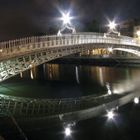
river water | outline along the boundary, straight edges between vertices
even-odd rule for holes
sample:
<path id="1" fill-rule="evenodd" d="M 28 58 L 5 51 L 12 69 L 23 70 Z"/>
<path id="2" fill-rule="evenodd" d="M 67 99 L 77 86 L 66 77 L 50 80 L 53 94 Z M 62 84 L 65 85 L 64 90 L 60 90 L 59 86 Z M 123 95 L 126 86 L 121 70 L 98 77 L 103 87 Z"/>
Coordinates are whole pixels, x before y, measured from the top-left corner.
<path id="1" fill-rule="evenodd" d="M 134 90 L 135 86 L 138 86 L 140 73 L 140 67 L 129 67 L 111 66 L 113 67 L 105 66 L 82 65 L 62 64 L 51 64 L 45 63 L 47 64 L 44 64 L 22 73 L 12 78 L 7 80 L 0 84 L 0 90 L 1 94 L 8 95 L 18 96 L 20 97 L 43 98 L 71 98 L 92 95 L 99 95 L 108 93 L 110 94 L 114 93 L 119 94 L 124 92 L 128 92 L 132 90 Z"/>
<path id="2" fill-rule="evenodd" d="M 97 66 L 89 65 L 57 64 L 49 64 L 47 63 L 31 69 L 1 83 L 0 86 L 0 93 L 5 95 L 9 95 L 22 97 L 39 98 L 71 98 L 91 95 L 114 94 L 112 93 L 119 94 L 127 92 L 131 92 L 134 90 L 139 92 L 139 87 L 140 79 L 139 81 L 140 71 L 140 67 L 124 66 Z M 137 136 L 140 129 L 140 110 L 140 105 L 135 105 L 132 103 L 118 109 L 118 113 L 115 117 L 115 120 L 108 122 L 106 116 L 100 116 L 96 118 L 92 118 L 88 120 L 82 121 L 73 126 L 72 135 L 69 139 L 83 140 L 100 139 L 108 140 L 121 139 L 130 140 L 134 138 L 138 138 Z M 26 136 L 31 140 L 57 140 L 67 139 L 64 134 L 64 128 L 62 123 L 58 126 L 41 126 L 33 128 L 27 128 L 19 124 Z M 0 133 L 5 139 L 10 140 L 16 140 L 25 139 L 22 135 L 14 125 L 10 118 L 2 119 L 1 117 L 0 126 Z M 2 122 L 6 122 L 8 125 L 3 124 Z"/>

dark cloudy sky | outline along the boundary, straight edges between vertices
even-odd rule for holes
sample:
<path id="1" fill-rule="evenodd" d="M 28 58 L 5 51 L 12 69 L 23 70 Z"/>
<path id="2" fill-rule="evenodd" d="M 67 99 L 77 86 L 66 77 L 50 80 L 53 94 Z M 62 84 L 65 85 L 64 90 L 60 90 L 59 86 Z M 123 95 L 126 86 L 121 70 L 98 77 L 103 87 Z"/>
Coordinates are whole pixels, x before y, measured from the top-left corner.
<path id="1" fill-rule="evenodd" d="M 115 17 L 118 21 L 119 22 L 123 20 L 129 19 L 131 18 L 140 17 L 140 0 L 0 0 L 0 40 L 23 36 L 27 36 L 39 33 L 44 33 L 46 32 L 48 27 L 53 26 L 59 26 L 59 25 L 55 18 L 56 17 L 60 16 L 58 9 L 59 8 L 66 10 L 71 9 L 71 14 L 76 16 L 77 18 L 74 22 L 77 27 L 81 26 L 81 29 L 85 21 L 90 21 L 97 18 L 98 19 L 106 23 L 106 18 L 111 18 L 111 19 Z"/>

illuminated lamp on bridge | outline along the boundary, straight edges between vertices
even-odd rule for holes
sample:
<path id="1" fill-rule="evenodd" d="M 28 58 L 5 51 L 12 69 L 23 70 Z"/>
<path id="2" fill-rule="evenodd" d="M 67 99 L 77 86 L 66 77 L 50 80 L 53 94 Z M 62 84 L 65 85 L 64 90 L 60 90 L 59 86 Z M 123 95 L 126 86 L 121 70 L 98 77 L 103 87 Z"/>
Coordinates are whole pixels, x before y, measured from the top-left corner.
<path id="1" fill-rule="evenodd" d="M 110 34 L 113 33 L 118 35 L 119 36 L 120 36 L 120 32 L 117 31 L 117 26 L 118 24 L 114 21 L 109 21 L 109 24 L 107 25 L 108 29 L 107 33 L 104 34 L 104 38 L 105 37 Z"/>
<path id="2" fill-rule="evenodd" d="M 108 50 L 111 54 L 113 52 L 113 48 L 109 47 Z"/>
<path id="3" fill-rule="evenodd" d="M 139 29 L 136 33 L 138 37 L 139 39 L 140 37 L 140 31 Z"/>
<path id="4" fill-rule="evenodd" d="M 136 30 L 135 33 L 135 38 L 137 43 L 140 44 L 140 30 Z"/>
<path id="5" fill-rule="evenodd" d="M 111 22 L 109 22 L 108 26 L 110 30 L 113 30 L 111 31 L 116 30 L 116 28 L 117 24 L 113 21 Z"/>
<path id="6" fill-rule="evenodd" d="M 76 33 L 75 27 L 72 25 L 71 20 L 75 18 L 70 16 L 70 12 L 66 12 L 66 13 L 62 11 L 60 11 L 62 16 L 62 17 L 58 19 L 61 20 L 63 23 L 57 34 L 59 36 L 61 36 L 63 31 L 66 29 L 68 29 L 72 31 L 72 33 Z"/>
<path id="7" fill-rule="evenodd" d="M 140 43 L 140 30 L 137 30 L 136 35 L 137 35 L 138 43 Z"/>

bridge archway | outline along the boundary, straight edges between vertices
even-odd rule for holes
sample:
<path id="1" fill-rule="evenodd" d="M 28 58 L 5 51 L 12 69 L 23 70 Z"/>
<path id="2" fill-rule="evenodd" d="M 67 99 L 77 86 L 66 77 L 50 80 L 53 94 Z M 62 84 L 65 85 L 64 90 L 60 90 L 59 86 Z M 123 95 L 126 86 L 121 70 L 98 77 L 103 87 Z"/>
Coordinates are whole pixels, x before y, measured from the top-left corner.
<path id="1" fill-rule="evenodd" d="M 113 52 L 114 51 L 120 51 L 127 52 L 131 54 L 133 54 L 139 57 L 140 55 L 140 51 L 139 50 L 135 50 L 130 48 L 110 48 L 112 49 L 108 49 Z"/>

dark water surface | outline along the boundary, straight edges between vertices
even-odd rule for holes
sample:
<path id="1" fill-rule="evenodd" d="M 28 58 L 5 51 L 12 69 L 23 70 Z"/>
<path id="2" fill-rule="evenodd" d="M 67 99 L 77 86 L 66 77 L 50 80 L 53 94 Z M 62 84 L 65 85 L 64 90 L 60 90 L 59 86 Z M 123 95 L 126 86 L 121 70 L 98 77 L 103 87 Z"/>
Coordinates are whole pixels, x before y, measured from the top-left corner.
<path id="1" fill-rule="evenodd" d="M 56 64 L 47 64 L 47 63 L 37 67 L 25 72 L 12 78 L 7 80 L 0 84 L 0 91 L 2 94 L 22 97 L 41 98 L 65 98 L 78 97 L 96 94 L 100 95 L 108 93 L 117 93 L 117 94 L 137 89 L 138 93 L 139 92 L 138 88 L 140 84 L 140 67 L 124 67 L 114 66 L 110 67 L 104 66 L 80 65 Z M 63 123 L 59 125 L 52 125 L 44 127 L 28 128 L 25 127 L 20 124 L 18 124 L 21 129 L 24 133 L 28 140 L 94 140 L 127 140 L 140 139 L 140 105 L 135 105 L 134 103 L 130 103 L 118 109 L 117 114 L 114 120 L 110 121 L 103 115 L 76 123 L 76 125 L 72 127 L 72 136 L 67 138 L 64 134 L 64 127 Z M 6 118 L 0 118 L 0 135 L 4 137 L 7 140 L 22 140 L 26 138 L 23 135 L 17 128 L 10 117 Z M 7 125 L 3 124 L 4 121 Z"/>
<path id="2" fill-rule="evenodd" d="M 2 94 L 9 95 L 24 97 L 39 98 L 67 98 L 78 97 L 96 94 L 106 94 L 109 90 L 114 93 L 121 93 L 127 91 L 132 90 L 138 81 L 138 77 L 140 76 L 140 67 L 113 67 L 101 66 L 83 65 L 79 65 L 57 64 L 47 64 L 47 63 L 22 73 L 18 75 L 17 76 L 7 80 L 0 84 L 0 91 Z"/>

